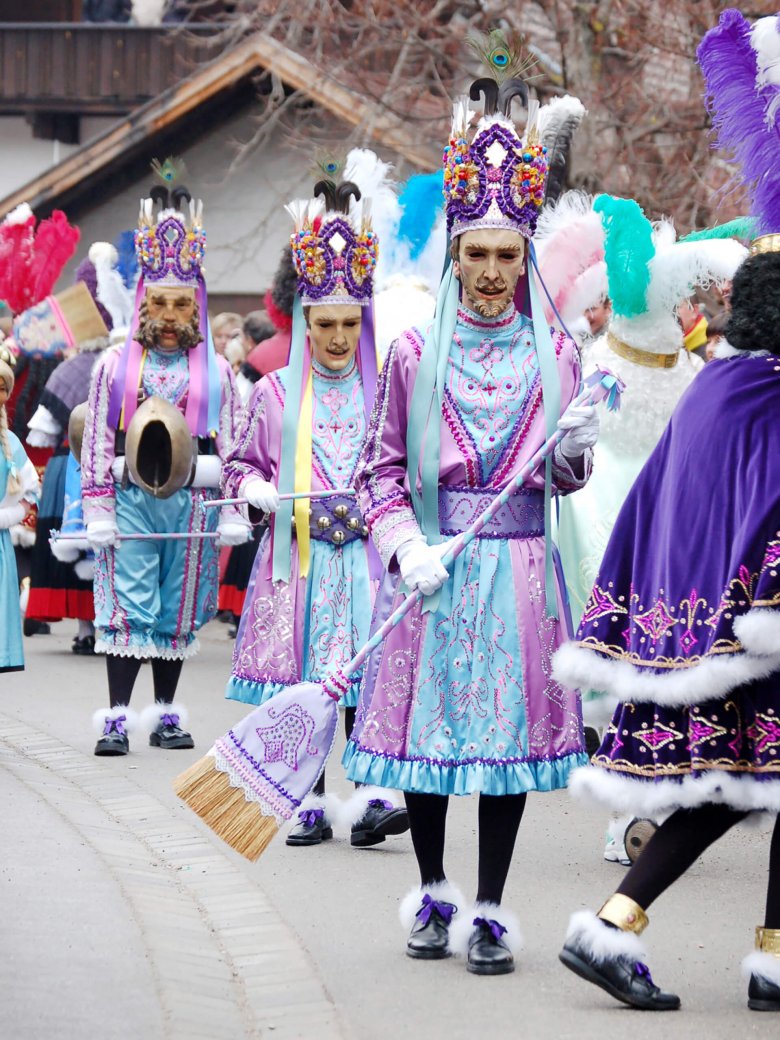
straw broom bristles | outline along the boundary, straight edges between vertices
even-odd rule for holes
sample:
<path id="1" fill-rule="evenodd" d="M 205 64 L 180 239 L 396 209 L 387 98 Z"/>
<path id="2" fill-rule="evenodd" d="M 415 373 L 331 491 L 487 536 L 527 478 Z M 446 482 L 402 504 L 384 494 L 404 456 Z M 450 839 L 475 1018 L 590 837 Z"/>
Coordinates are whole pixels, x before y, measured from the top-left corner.
<path id="1" fill-rule="evenodd" d="M 257 861 L 277 834 L 279 827 L 275 817 L 264 815 L 258 803 L 246 800 L 242 789 L 230 785 L 228 774 L 218 769 L 213 756 L 206 755 L 174 779 L 173 786 L 176 793 L 207 825 L 215 834 L 243 856 L 253 862 Z"/>

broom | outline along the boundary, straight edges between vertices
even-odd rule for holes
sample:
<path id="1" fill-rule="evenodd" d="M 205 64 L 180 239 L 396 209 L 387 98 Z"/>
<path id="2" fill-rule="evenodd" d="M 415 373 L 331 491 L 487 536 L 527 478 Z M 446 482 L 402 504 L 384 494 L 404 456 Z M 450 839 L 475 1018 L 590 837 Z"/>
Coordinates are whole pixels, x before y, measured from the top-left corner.
<path id="1" fill-rule="evenodd" d="M 330 672 L 321 683 L 298 683 L 245 716 L 233 729 L 218 739 L 206 755 L 173 780 L 177 795 L 225 842 L 252 862 L 257 860 L 316 783 L 334 743 L 338 715 L 337 702 L 349 686 L 349 677 L 360 669 L 370 654 L 423 596 L 418 590 L 408 595 L 359 652 L 343 669 Z M 453 539 L 441 559 L 445 567 L 454 560 L 555 448 L 566 432 L 558 429 L 467 530 Z M 593 404 L 606 398 L 610 411 L 618 408 L 623 384 L 608 371 L 597 369 L 586 381 L 584 390 L 572 404 L 577 405 Z"/>

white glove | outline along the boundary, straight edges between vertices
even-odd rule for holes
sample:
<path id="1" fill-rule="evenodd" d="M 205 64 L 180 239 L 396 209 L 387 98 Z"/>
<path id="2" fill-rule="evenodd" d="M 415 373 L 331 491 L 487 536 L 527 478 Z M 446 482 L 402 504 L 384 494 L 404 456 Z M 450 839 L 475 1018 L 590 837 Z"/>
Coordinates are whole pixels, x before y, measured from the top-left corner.
<path id="1" fill-rule="evenodd" d="M 243 495 L 247 500 L 249 504 L 265 513 L 272 513 L 278 510 L 280 503 L 279 494 L 276 486 L 269 482 L 260 478 L 250 478 L 243 487 Z"/>
<path id="2" fill-rule="evenodd" d="M 0 508 L 0 529 L 7 529 L 21 523 L 25 518 L 26 514 L 24 506 L 20 502 L 12 505 Z"/>
<path id="3" fill-rule="evenodd" d="M 68 539 L 56 537 L 50 541 L 50 547 L 53 555 L 60 563 L 73 563 L 79 558 L 81 550 L 79 546 L 81 539 Z"/>
<path id="4" fill-rule="evenodd" d="M 79 580 L 86 581 L 94 581 L 94 562 L 93 558 L 83 558 L 74 563 L 74 571 Z"/>
<path id="5" fill-rule="evenodd" d="M 117 545 L 119 540 L 119 530 L 114 520 L 95 520 L 88 523 L 86 527 L 86 535 L 88 543 L 93 550 L 104 548 Z"/>
<path id="6" fill-rule="evenodd" d="M 217 528 L 218 539 L 217 540 L 219 546 L 223 547 L 240 545 L 246 543 L 249 539 L 251 535 L 251 529 L 248 525 L 234 521 L 226 521 L 220 523 Z"/>
<path id="7" fill-rule="evenodd" d="M 425 595 L 429 595 L 438 590 L 448 578 L 448 572 L 441 562 L 441 557 L 446 548 L 446 543 L 431 546 L 421 539 L 411 539 L 400 546 L 396 551 L 396 555 L 402 579 L 409 589 L 421 591 Z"/>
<path id="8" fill-rule="evenodd" d="M 557 425 L 558 429 L 567 431 L 560 443 L 561 452 L 568 458 L 579 458 L 590 448 L 596 444 L 599 435 L 600 419 L 595 405 L 575 405 L 568 408 L 558 421 Z"/>

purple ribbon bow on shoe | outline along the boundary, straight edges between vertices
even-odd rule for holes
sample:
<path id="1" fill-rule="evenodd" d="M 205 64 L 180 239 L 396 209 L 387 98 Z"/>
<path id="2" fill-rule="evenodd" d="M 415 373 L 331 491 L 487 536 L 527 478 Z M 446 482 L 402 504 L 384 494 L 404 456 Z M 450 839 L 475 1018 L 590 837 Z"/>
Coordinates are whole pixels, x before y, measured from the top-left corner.
<path id="1" fill-rule="evenodd" d="M 305 827 L 314 828 L 324 817 L 324 810 L 320 808 L 315 809 L 300 810 L 298 815 Z"/>
<path id="2" fill-rule="evenodd" d="M 391 811 L 394 807 L 393 803 L 387 800 L 379 798 L 376 798 L 369 801 L 368 806 L 370 808 L 381 808 L 387 811 Z"/>
<path id="3" fill-rule="evenodd" d="M 635 962 L 634 969 L 636 975 L 646 980 L 651 987 L 655 985 L 652 979 L 649 967 L 641 962 Z"/>
<path id="4" fill-rule="evenodd" d="M 476 917 L 472 922 L 474 926 L 484 926 L 488 928 L 492 935 L 495 941 L 500 941 L 502 937 L 508 930 L 497 921 L 493 919 L 488 919 L 481 917 Z"/>
<path id="5" fill-rule="evenodd" d="M 416 915 L 423 926 L 427 925 L 434 911 L 444 920 L 449 927 L 457 908 L 454 904 L 433 899 L 427 892 L 423 897 L 422 904 Z"/>
<path id="6" fill-rule="evenodd" d="M 126 715 L 121 715 L 114 718 L 106 718 L 105 721 L 104 736 L 109 736 L 114 732 L 120 736 L 124 736 L 126 732 L 125 729 L 124 724 L 127 720 Z"/>
<path id="7" fill-rule="evenodd" d="M 178 727 L 180 716 L 175 713 L 163 713 L 160 717 L 160 721 L 164 727 Z"/>

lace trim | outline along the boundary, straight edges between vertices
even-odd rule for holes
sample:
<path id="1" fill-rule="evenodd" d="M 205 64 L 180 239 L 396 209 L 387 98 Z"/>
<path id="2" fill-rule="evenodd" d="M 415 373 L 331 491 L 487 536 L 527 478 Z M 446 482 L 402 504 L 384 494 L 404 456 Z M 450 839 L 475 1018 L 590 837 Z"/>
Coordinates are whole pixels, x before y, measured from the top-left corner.
<path id="1" fill-rule="evenodd" d="M 280 826 L 289 820 L 290 816 L 285 815 L 276 809 L 258 792 L 252 786 L 248 786 L 246 781 L 241 772 L 215 745 L 210 750 L 208 754 L 214 757 L 217 769 L 227 775 L 231 787 L 241 789 L 247 801 L 258 805 L 263 816 L 273 817 Z"/>
<path id="2" fill-rule="evenodd" d="M 152 642 L 141 644 L 118 645 L 104 635 L 102 635 L 96 640 L 95 649 L 96 654 L 104 653 L 127 658 L 144 659 L 151 658 L 167 660 L 184 660 L 196 655 L 200 649 L 200 642 L 196 639 L 184 648 L 160 647 Z"/>

